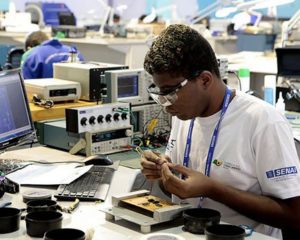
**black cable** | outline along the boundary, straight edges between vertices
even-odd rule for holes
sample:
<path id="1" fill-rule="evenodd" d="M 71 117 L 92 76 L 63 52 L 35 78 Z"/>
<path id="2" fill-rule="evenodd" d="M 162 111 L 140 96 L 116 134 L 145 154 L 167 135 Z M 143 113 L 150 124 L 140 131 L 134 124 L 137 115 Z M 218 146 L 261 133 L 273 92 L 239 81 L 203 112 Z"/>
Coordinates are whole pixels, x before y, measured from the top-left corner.
<path id="1" fill-rule="evenodd" d="M 48 99 L 42 99 L 36 94 L 34 94 L 32 98 L 32 102 L 36 105 L 43 107 L 47 109 L 52 108 L 54 106 L 54 102 L 52 100 Z"/>

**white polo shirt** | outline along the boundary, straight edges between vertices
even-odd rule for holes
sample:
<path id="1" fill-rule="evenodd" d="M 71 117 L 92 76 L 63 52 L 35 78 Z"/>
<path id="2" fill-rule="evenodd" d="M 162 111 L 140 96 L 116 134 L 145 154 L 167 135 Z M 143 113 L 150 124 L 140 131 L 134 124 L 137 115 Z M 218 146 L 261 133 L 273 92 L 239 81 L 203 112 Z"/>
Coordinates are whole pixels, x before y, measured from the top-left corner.
<path id="1" fill-rule="evenodd" d="M 220 128 L 211 166 L 210 177 L 220 181 L 224 184 L 228 185 L 240 190 L 283 199 L 300 196 L 300 188 L 299 161 L 296 150 L 291 129 L 285 117 L 278 112 L 273 106 L 257 98 L 241 92 L 237 91 L 236 95 L 231 102 L 223 119 Z M 217 122 L 220 116 L 220 112 L 208 117 L 195 119 L 192 137 L 189 166 L 191 168 L 204 173 L 209 144 Z M 276 237 L 281 239 L 281 233 L 279 229 L 275 229 L 269 226 L 261 224 L 245 216 L 218 202 L 207 198 L 203 201 L 202 206 L 215 209 L 221 212 L 222 217 L 221 220 L 225 222 L 238 225 L 243 224 L 251 226 L 258 232 Z M 185 150 L 187 135 L 189 129 L 190 121 L 182 121 L 173 116 L 172 129 L 166 153 L 171 159 L 173 163 L 182 164 Z M 196 207 L 199 206 L 199 198 L 186 199 Z M 181 200 L 174 195 L 172 199 L 176 202 Z"/>

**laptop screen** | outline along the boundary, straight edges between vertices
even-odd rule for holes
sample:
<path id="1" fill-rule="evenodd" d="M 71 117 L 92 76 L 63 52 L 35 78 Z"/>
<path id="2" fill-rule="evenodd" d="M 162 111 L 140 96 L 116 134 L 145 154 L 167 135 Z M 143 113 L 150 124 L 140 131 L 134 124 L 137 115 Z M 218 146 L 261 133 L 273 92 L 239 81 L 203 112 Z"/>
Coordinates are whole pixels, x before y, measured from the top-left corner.
<path id="1" fill-rule="evenodd" d="M 0 72 L 0 137 L 0 150 L 3 150 L 7 148 L 15 145 L 19 145 L 30 139 L 30 141 L 35 140 L 35 132 L 33 124 L 25 90 L 23 80 L 18 70 L 14 71 Z"/>

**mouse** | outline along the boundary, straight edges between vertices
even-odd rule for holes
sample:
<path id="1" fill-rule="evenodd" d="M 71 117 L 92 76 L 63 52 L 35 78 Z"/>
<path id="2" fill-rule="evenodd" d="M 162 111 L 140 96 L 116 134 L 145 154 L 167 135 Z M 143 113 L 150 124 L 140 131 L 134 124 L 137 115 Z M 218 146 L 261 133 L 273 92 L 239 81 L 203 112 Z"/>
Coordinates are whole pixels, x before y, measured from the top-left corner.
<path id="1" fill-rule="evenodd" d="M 113 163 L 113 162 L 108 156 L 99 154 L 100 155 L 93 155 L 89 157 L 87 157 L 84 161 L 85 165 L 104 165 L 102 166 L 112 165 Z"/>

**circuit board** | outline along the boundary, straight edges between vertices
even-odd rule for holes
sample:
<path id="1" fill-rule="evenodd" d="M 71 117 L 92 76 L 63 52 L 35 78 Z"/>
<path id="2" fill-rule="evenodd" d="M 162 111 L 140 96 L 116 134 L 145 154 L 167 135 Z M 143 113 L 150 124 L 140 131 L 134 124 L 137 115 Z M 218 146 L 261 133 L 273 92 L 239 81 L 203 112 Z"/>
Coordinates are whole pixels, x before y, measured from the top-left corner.
<path id="1" fill-rule="evenodd" d="M 175 204 L 171 202 L 152 195 L 149 195 L 145 196 L 137 197 L 121 200 L 121 202 L 137 207 L 144 209 L 148 211 L 154 212 L 158 209 L 175 205 Z"/>

